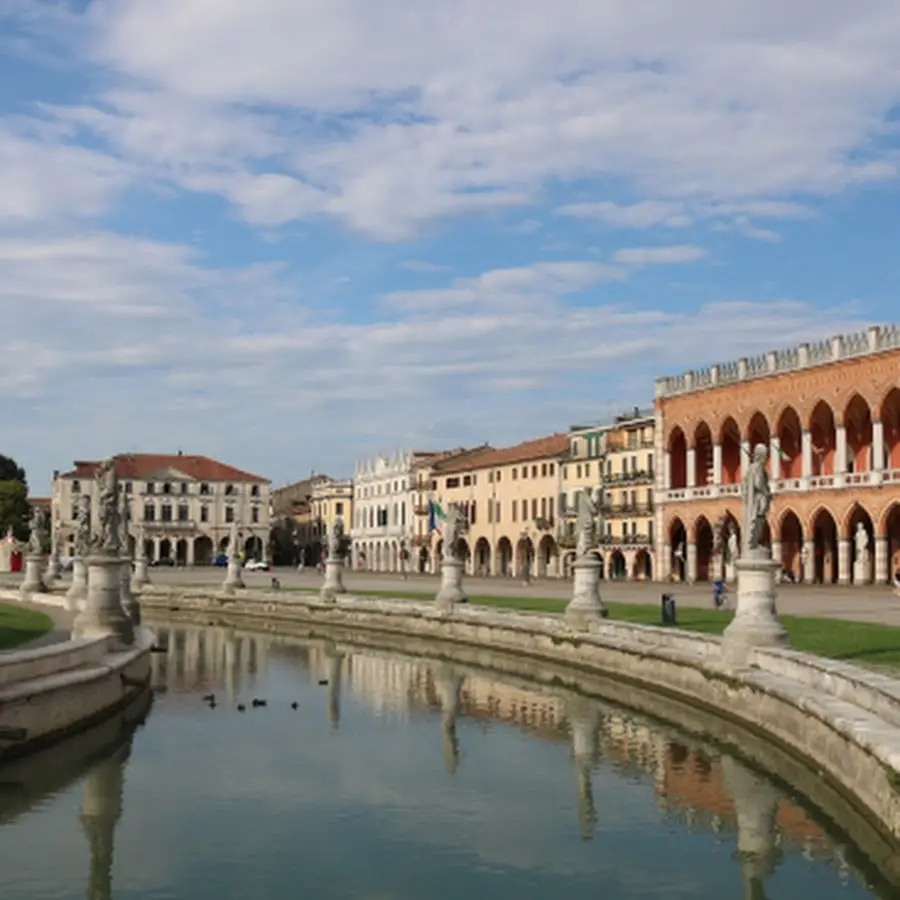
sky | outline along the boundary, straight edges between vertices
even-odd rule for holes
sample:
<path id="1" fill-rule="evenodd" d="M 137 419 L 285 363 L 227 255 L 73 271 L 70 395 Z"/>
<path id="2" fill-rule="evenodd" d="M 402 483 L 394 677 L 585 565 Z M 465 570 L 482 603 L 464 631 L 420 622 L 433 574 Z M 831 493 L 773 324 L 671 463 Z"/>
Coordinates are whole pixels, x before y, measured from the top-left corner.
<path id="1" fill-rule="evenodd" d="M 3 452 L 25 466 L 34 493 L 48 492 L 52 470 L 117 452 L 199 452 L 284 484 L 316 471 L 347 476 L 358 459 L 397 449 L 433 449 L 486 442 L 499 446 L 609 418 L 618 411 L 652 402 L 654 377 L 897 320 L 900 139 L 900 5 L 894 0 L 554 0 L 93 0 L 0 0 L 0 406 Z"/>

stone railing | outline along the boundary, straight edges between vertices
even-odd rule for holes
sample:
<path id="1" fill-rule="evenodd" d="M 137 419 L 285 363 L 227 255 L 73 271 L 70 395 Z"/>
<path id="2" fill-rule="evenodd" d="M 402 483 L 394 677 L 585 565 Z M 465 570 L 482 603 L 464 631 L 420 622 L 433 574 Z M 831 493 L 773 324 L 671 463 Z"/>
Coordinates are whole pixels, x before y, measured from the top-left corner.
<path id="1" fill-rule="evenodd" d="M 769 351 L 754 357 L 747 357 L 725 364 L 718 364 L 678 375 L 658 378 L 655 383 L 655 397 L 659 399 L 780 373 L 793 371 L 846 359 L 875 354 L 900 347 L 900 324 L 881 326 L 872 326 L 866 331 L 803 344 L 791 349 Z"/>
<path id="2" fill-rule="evenodd" d="M 512 658 L 532 661 L 557 679 L 575 671 L 579 678 L 621 679 L 692 707 L 713 711 L 767 737 L 774 745 L 785 748 L 839 792 L 852 796 L 879 831 L 892 841 L 900 839 L 900 684 L 897 680 L 853 666 L 787 650 L 754 650 L 742 664 L 730 663 L 721 638 L 675 629 L 604 620 L 585 629 L 572 629 L 561 616 L 466 606 L 443 611 L 430 603 L 342 596 L 329 603 L 310 593 L 247 591 L 223 606 L 217 598 L 196 589 L 155 587 L 141 593 L 143 606 L 164 616 L 194 616 L 206 623 L 213 615 L 224 623 L 244 622 L 279 631 L 322 635 L 324 628 L 338 639 L 366 646 L 401 639 L 421 653 L 435 652 L 456 659 L 475 652 L 491 666 Z"/>

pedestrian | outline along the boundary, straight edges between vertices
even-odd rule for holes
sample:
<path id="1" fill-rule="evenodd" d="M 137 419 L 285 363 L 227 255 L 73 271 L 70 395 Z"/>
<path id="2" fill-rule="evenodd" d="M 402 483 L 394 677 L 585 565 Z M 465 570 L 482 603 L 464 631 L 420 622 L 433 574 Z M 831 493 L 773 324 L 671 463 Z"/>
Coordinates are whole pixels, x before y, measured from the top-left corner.
<path id="1" fill-rule="evenodd" d="M 717 579 L 712 582 L 714 606 L 717 609 L 721 608 L 727 602 L 726 597 L 726 592 L 727 588 L 724 579 Z"/>

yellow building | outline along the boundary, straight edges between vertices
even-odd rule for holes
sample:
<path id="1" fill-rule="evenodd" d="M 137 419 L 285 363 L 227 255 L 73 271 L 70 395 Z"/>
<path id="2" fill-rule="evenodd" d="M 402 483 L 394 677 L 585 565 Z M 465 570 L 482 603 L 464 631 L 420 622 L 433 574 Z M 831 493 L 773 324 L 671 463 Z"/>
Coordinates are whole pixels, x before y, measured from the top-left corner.
<path id="1" fill-rule="evenodd" d="M 324 478 L 313 483 L 310 494 L 309 505 L 311 524 L 311 543 L 324 547 L 327 541 L 327 536 L 336 520 L 341 517 L 345 532 L 349 536 L 353 518 L 353 480 L 339 480 Z"/>
<path id="2" fill-rule="evenodd" d="M 653 577 L 654 515 L 653 497 L 655 462 L 654 458 L 655 422 L 653 413 L 636 409 L 632 413 L 619 416 L 605 433 L 605 457 L 603 473 L 602 535 L 604 571 L 607 578 L 624 578 L 649 579 Z"/>
<path id="3" fill-rule="evenodd" d="M 469 574 L 514 576 L 556 575 L 560 573 L 559 547 L 555 538 L 558 502 L 562 480 L 562 462 L 569 450 L 570 443 L 568 434 L 556 434 L 505 448 L 481 448 L 463 456 L 435 462 L 430 466 L 427 479 L 416 480 L 418 488 L 415 509 L 418 518 L 416 536 L 420 541 L 420 566 L 435 572 L 442 552 L 442 540 L 439 532 L 428 535 L 428 503 L 433 500 L 444 510 L 453 502 L 461 508 L 469 523 L 469 533 L 461 542 L 459 550 Z"/>

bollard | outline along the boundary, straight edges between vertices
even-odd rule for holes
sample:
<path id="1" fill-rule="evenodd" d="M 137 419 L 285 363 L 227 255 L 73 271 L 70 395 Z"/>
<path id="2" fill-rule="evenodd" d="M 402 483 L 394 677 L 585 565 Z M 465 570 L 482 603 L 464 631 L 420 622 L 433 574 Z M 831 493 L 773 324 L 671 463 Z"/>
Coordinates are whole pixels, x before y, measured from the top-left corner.
<path id="1" fill-rule="evenodd" d="M 674 596 L 668 593 L 661 594 L 661 623 L 663 626 L 670 625 L 677 625 L 676 612 L 676 602 Z"/>

